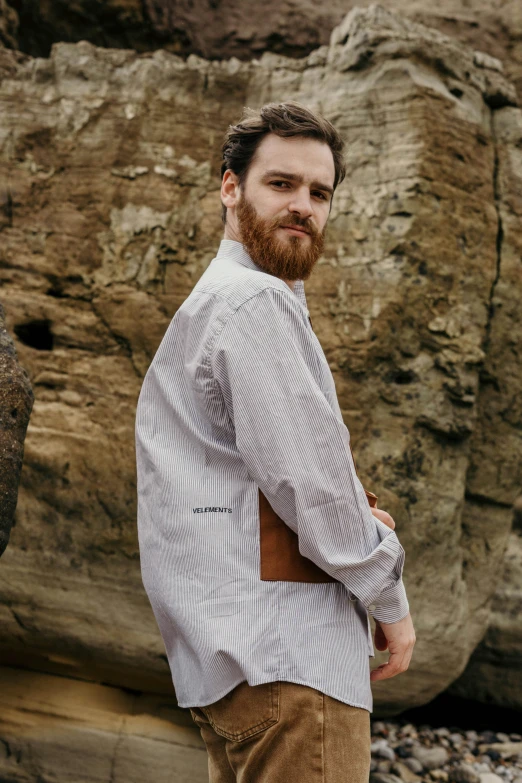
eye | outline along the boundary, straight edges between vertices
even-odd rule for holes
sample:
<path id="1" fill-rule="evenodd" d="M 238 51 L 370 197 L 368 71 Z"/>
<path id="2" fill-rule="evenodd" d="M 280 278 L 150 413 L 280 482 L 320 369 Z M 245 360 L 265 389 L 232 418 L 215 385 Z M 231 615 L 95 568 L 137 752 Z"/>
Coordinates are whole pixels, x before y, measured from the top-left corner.
<path id="1" fill-rule="evenodd" d="M 283 181 L 274 181 L 269 184 L 276 185 L 286 185 L 289 184 Z"/>
<path id="2" fill-rule="evenodd" d="M 316 191 L 314 194 L 319 196 L 322 200 L 327 200 L 325 194 L 319 191 Z"/>

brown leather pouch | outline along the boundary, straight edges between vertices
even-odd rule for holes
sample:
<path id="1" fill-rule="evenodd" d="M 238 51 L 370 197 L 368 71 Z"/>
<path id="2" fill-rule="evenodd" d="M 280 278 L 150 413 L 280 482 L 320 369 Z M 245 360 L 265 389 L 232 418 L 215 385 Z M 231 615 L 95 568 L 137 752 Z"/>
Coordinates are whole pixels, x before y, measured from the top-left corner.
<path id="1" fill-rule="evenodd" d="M 298 543 L 298 536 L 276 513 L 270 505 L 266 497 L 259 488 L 260 549 L 260 580 L 290 581 L 323 583 L 337 581 L 313 562 L 300 553 Z M 365 490 L 370 507 L 375 507 L 378 499 L 374 493 Z"/>

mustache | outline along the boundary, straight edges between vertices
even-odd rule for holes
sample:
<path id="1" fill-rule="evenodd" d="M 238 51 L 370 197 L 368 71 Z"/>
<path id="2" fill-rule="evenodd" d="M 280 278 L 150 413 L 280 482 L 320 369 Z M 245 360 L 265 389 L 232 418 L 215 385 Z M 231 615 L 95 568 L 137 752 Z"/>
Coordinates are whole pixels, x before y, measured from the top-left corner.
<path id="1" fill-rule="evenodd" d="M 292 227 L 301 228 L 313 237 L 317 236 L 319 233 L 313 224 L 307 219 L 305 219 L 295 216 L 295 217 L 288 219 L 283 222 L 274 220 L 271 225 L 269 231 L 271 231 L 279 227 Z"/>

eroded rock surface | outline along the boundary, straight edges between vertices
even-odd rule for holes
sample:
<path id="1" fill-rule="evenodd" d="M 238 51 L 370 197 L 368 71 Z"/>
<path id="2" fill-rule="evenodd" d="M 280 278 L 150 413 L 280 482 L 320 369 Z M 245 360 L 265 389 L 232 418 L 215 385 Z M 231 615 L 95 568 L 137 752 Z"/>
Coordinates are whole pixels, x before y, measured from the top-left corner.
<path id="1" fill-rule="evenodd" d="M 0 0 L 0 46 L 3 45 L 12 48 L 18 48 L 18 35 L 17 37 L 19 23 L 18 16 L 16 12 L 12 6 L 8 4 L 6 0 Z"/>
<path id="2" fill-rule="evenodd" d="M 0 302 L 0 557 L 5 550 L 8 543 L 17 503 L 18 491 L 24 452 L 24 441 L 34 398 L 28 374 L 18 362 L 14 342 L 5 327 L 5 311 Z"/>
<path id="3" fill-rule="evenodd" d="M 491 603 L 491 613 L 487 631 L 480 643 L 473 653 L 463 673 L 450 687 L 450 692 L 458 696 L 476 699 L 482 702 L 501 705 L 515 709 L 520 709 L 520 695 L 522 691 L 522 668 L 520 664 L 520 652 L 522 648 L 522 627 L 520 621 L 522 614 L 522 531 L 514 529 L 510 536 L 504 558 L 501 579 Z"/>
<path id="4" fill-rule="evenodd" d="M 172 688 L 163 646 L 140 579 L 135 514 L 134 415 L 143 375 L 172 317 L 214 255 L 222 235 L 219 194 L 220 143 L 226 126 L 240 117 L 243 106 L 293 98 L 319 110 L 335 123 L 347 141 L 348 176 L 335 195 L 324 255 L 305 286 L 313 322 L 330 364 L 361 476 L 393 517 L 406 552 L 405 581 L 418 636 L 409 672 L 374 686 L 376 717 L 428 702 L 458 678 L 485 633 L 511 526 L 512 504 L 519 491 L 522 444 L 517 389 L 520 321 L 513 282 L 520 273 L 519 239 L 514 228 L 519 217 L 521 109 L 498 61 L 379 7 L 353 11 L 332 34 L 331 42 L 300 60 L 265 53 L 258 62 L 185 60 L 164 50 L 148 54 L 97 48 L 88 43 L 55 45 L 50 59 L 35 59 L 14 51 L 0 51 L 0 181 L 6 183 L 0 271 L 21 361 L 28 368 L 37 398 L 27 438 L 16 531 L 4 558 L 0 602 L 3 659 L 51 671 L 161 692 Z M 378 653 L 374 666 L 388 658 Z"/>
<path id="5" fill-rule="evenodd" d="M 3 780 L 13 783 L 33 783 L 37 780 L 68 781 L 87 780 L 91 783 L 128 783 L 132 781 L 153 781 L 157 783 L 208 783 L 208 764 L 206 748 L 189 711 L 179 709 L 174 698 L 170 698 L 125 692 L 117 688 L 35 672 L 6 668 L 0 668 L 0 703 L 1 707 L 0 752 L 0 774 Z"/>
<path id="6" fill-rule="evenodd" d="M 191 53 L 210 59 L 223 59 L 234 56 L 247 61 L 268 51 L 294 57 L 304 57 L 319 46 L 328 44 L 331 31 L 353 7 L 368 8 L 373 0 L 329 0 L 319 3 L 308 0 L 267 0 L 261 6 L 239 0 L 81 0 L 72 6 L 65 0 L 43 3 L 36 0 L 8 0 L 21 18 L 16 40 L 22 50 L 35 56 L 48 56 L 53 43 L 86 40 L 98 46 L 131 48 L 142 52 L 163 48 L 186 57 Z M 380 5 L 404 17 L 439 30 L 466 45 L 504 61 L 508 76 L 522 92 L 522 6 L 518 0 L 441 0 L 436 4 L 423 0 L 381 0 Z M 6 0 L 2 0 L 1 8 L 7 14 Z M 16 33 L 11 19 L 11 37 Z"/>

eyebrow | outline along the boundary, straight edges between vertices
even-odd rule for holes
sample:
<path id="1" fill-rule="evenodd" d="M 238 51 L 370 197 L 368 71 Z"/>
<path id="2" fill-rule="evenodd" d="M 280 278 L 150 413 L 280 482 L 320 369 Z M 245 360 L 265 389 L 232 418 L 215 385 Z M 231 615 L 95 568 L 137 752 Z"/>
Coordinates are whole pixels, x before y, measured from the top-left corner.
<path id="1" fill-rule="evenodd" d="M 300 183 L 303 183 L 304 179 L 302 175 L 294 174 L 277 170 L 270 170 L 264 174 L 263 179 L 268 179 L 273 177 L 277 177 L 282 179 L 286 179 Z M 312 181 L 311 186 L 316 189 L 322 190 L 328 193 L 332 196 L 334 192 L 333 188 L 317 181 Z"/>

